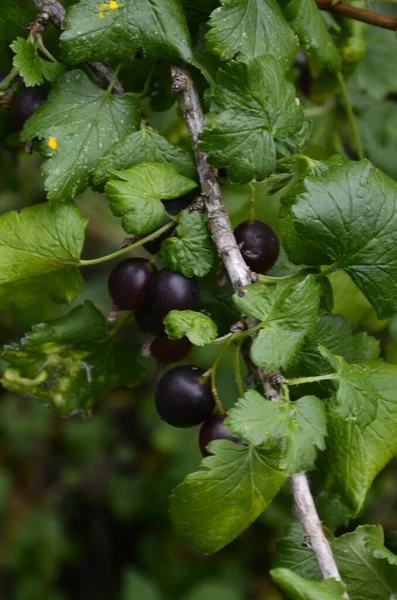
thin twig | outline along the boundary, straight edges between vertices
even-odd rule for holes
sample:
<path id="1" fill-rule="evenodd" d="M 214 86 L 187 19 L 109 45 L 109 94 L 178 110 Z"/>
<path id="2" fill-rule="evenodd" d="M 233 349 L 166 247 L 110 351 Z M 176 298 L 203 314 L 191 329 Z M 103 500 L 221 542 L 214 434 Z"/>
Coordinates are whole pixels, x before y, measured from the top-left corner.
<path id="1" fill-rule="evenodd" d="M 205 128 L 204 119 L 199 97 L 189 72 L 186 68 L 175 65 L 171 67 L 172 90 L 179 95 L 180 104 L 184 120 L 187 126 L 194 150 L 199 178 L 206 207 L 210 232 L 218 253 L 223 261 L 234 289 L 238 292 L 241 286 L 249 284 L 253 281 L 253 276 L 243 259 L 234 236 L 229 216 L 223 201 L 219 183 L 217 170 L 206 162 L 206 157 L 198 148 L 198 140 L 200 132 Z M 340 575 L 329 545 L 322 529 L 320 520 L 310 490 L 307 478 L 304 473 L 298 473 L 291 478 L 291 485 L 297 516 L 303 527 L 306 538 L 310 543 L 324 578 L 334 578 L 341 581 Z M 277 390 L 272 380 L 273 374 L 259 370 L 267 399 L 276 399 Z"/>
<path id="2" fill-rule="evenodd" d="M 334 4 L 329 0 L 316 0 L 318 7 L 322 10 L 333 13 L 339 14 L 346 17 L 369 24 L 379 27 L 395 31 L 397 31 L 397 18 L 364 9 L 351 5 L 340 2 Z"/>
<path id="3" fill-rule="evenodd" d="M 63 6 L 56 0 L 34 0 L 36 7 L 41 11 L 36 22 L 39 26 L 43 23 L 52 22 L 54 26 L 61 30 L 63 29 L 62 25 L 66 12 Z M 99 85 L 106 89 L 114 77 L 114 72 L 106 63 L 92 61 L 94 62 L 86 62 L 93 76 Z M 118 94 L 124 94 L 124 88 L 116 77 L 113 84 L 113 93 Z"/>

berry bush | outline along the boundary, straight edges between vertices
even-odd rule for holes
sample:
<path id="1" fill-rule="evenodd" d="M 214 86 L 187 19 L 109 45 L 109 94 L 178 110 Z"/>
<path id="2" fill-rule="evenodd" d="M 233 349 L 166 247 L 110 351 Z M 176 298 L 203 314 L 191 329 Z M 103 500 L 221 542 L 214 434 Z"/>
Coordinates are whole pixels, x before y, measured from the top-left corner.
<path id="1" fill-rule="evenodd" d="M 0 451 L 0 594 L 8 600 L 97 598 L 101 600 L 282 600 L 391 600 L 397 596 L 397 404 L 397 15 L 393 0 L 373 7 L 360 0 L 343 3 L 311 0 L 0 0 L 0 336 L 1 340 Z"/>

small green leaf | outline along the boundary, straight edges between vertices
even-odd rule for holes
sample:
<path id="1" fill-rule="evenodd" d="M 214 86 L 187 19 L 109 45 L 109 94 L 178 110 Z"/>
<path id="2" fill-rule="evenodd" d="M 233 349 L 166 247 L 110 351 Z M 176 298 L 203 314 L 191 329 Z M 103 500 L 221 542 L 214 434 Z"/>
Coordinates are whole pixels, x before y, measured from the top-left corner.
<path id="1" fill-rule="evenodd" d="M 366 369 L 365 380 L 369 377 L 373 388 L 377 407 L 375 418 L 367 427 L 363 428 L 358 420 L 341 414 L 334 398 L 327 406 L 328 416 L 328 437 L 327 441 L 329 488 L 334 491 L 339 492 L 344 500 L 356 515 L 361 509 L 367 494 L 375 477 L 397 452 L 397 399 L 396 395 L 397 381 L 397 365 L 386 364 L 381 361 L 368 361 L 363 364 Z M 351 406 L 351 400 L 350 396 L 344 399 Z M 347 387 L 346 394 L 350 393 Z"/>
<path id="2" fill-rule="evenodd" d="M 309 54 L 314 56 L 320 64 L 332 71 L 340 71 L 342 66 L 342 61 L 333 39 L 331 36 L 314 0 L 282 0 L 281 4 L 283 13 L 291 28 L 297 35 L 301 44 Z"/>
<path id="3" fill-rule="evenodd" d="M 319 349 L 324 358 L 328 360 L 332 368 L 336 373 L 336 377 L 338 381 L 338 389 L 332 400 L 328 404 L 329 411 L 345 420 L 349 420 L 354 421 L 357 426 L 363 429 L 369 425 L 375 418 L 377 411 L 377 398 L 374 392 L 368 369 L 362 365 L 356 364 L 352 365 L 348 363 L 341 357 L 335 356 L 325 348 L 320 346 Z"/>
<path id="4" fill-rule="evenodd" d="M 211 451 L 216 455 L 205 458 L 202 462 L 200 470 L 187 476 L 183 483 L 177 486 L 170 498 L 172 519 L 178 535 L 184 537 L 187 541 L 208 553 L 214 553 L 232 541 L 249 526 L 263 511 L 287 479 L 277 468 L 277 461 L 271 458 L 266 452 L 247 446 L 242 446 L 229 441 L 216 441 L 211 443 Z"/>
<path id="5" fill-rule="evenodd" d="M 234 436 L 250 444 L 268 449 L 276 448 L 281 440 L 288 435 L 288 405 L 268 401 L 260 394 L 253 390 L 249 390 L 236 404 L 229 412 L 225 423 L 228 429 L 232 432 Z"/>
<path id="6" fill-rule="evenodd" d="M 148 127 L 142 126 L 140 131 L 132 133 L 120 142 L 114 145 L 108 154 L 101 159 L 97 164 L 93 179 L 95 186 L 102 189 L 106 183 L 111 177 L 112 171 L 126 169 L 143 162 L 169 163 L 173 165 L 180 174 L 190 179 L 195 179 L 197 175 L 192 154 L 187 150 L 172 143 L 154 130 Z"/>
<path id="7" fill-rule="evenodd" d="M 271 55 L 286 68 L 290 65 L 297 51 L 297 41 L 285 20 L 276 0 L 221 0 L 221 6 L 213 11 L 209 22 L 211 29 L 207 35 L 208 45 L 211 51 L 219 55 L 225 62 L 237 58 L 244 62 L 256 57 L 266 54 Z"/>
<path id="8" fill-rule="evenodd" d="M 302 345 L 305 338 L 314 327 L 317 314 L 319 299 L 319 289 L 313 277 L 309 276 L 299 282 L 280 282 L 274 285 L 264 284 L 253 284 L 243 288 L 244 295 L 234 294 L 233 299 L 240 312 L 262 321 L 262 327 L 251 347 L 251 358 L 256 365 L 271 370 L 275 370 L 287 367 L 291 362 Z"/>
<path id="9" fill-rule="evenodd" d="M 287 155 L 299 153 L 303 148 L 309 132 L 308 122 L 304 120 L 304 113 L 297 99 L 294 86 L 287 81 L 280 65 L 274 57 L 267 55 L 249 61 L 247 64 L 235 62 L 218 71 L 217 83 L 209 92 L 212 112 L 207 115 L 207 129 L 202 132 L 199 146 L 202 151 L 208 153 L 208 162 L 218 167 L 228 167 L 228 178 L 233 183 L 247 183 L 252 180 L 261 181 L 273 173 L 276 166 L 276 158 Z"/>
<path id="10" fill-rule="evenodd" d="M 345 590 L 343 584 L 334 580 L 325 580 L 321 582 L 312 582 L 302 578 L 291 570 L 282 568 L 270 570 L 271 577 L 287 594 L 291 600 L 340 600 Z"/>
<path id="11" fill-rule="evenodd" d="M 202 346 L 209 343 L 217 337 L 217 329 L 216 325 L 211 318 L 204 314 L 189 310 L 180 311 L 178 310 L 173 310 L 168 313 L 164 320 L 167 335 L 172 339 L 179 339 L 185 336 L 189 339 L 191 343 L 198 346 Z"/>
<path id="12" fill-rule="evenodd" d="M 47 298 L 57 302 L 70 302 L 79 294 L 82 280 L 78 268 L 80 254 L 82 250 L 87 222 L 74 205 L 50 206 L 47 202 L 24 208 L 20 213 L 14 211 L 0 215 L 0 308 L 4 309 L 14 305 L 28 305 L 38 300 Z"/>
<path id="13" fill-rule="evenodd" d="M 50 82 L 54 81 L 64 72 L 65 68 L 63 64 L 46 60 L 39 55 L 38 50 L 34 45 L 25 39 L 21 38 L 17 38 L 11 45 L 11 49 L 14 51 L 15 55 L 13 59 L 13 65 L 18 68 L 26 86 L 39 86 L 46 80 Z"/>
<path id="14" fill-rule="evenodd" d="M 6 389 L 35 400 L 53 408 L 59 415 L 66 416 L 79 412 L 87 412 L 102 395 L 111 389 L 120 385 L 133 386 L 141 383 L 145 375 L 144 369 L 137 363 L 136 356 L 138 347 L 125 340 L 116 343 L 113 337 L 108 335 L 104 316 L 89 301 L 74 309 L 66 316 L 33 327 L 32 331 L 23 338 L 20 344 L 14 344 L 5 347 L 2 357 L 7 364 L 1 382 Z"/>
<path id="15" fill-rule="evenodd" d="M 139 128 L 140 112 L 139 102 L 131 94 L 113 95 L 100 89 L 81 70 L 74 70 L 66 73 L 58 79 L 51 91 L 48 100 L 39 107 L 25 125 L 21 137 L 24 142 L 38 136 L 43 141 L 41 147 L 43 155 L 49 158 L 42 169 L 46 179 L 45 184 L 49 199 L 58 202 L 66 202 L 72 199 L 89 185 L 90 179 L 99 159 L 107 153 L 112 145 L 129 133 Z"/>
<path id="16" fill-rule="evenodd" d="M 144 234 L 153 231 L 164 219 L 166 212 L 161 200 L 169 200 L 183 195 L 198 186 L 195 182 L 179 174 L 173 165 L 165 163 L 141 163 L 125 171 L 113 171 L 113 178 L 107 183 L 105 192 L 111 209 L 114 215 L 122 217 L 122 225 L 127 233 L 136 234 Z"/>
<path id="17" fill-rule="evenodd" d="M 293 474 L 301 470 L 305 471 L 313 467 L 317 454 L 317 450 L 325 450 L 325 439 L 327 432 L 326 410 L 323 402 L 315 396 L 304 396 L 297 401 L 291 404 L 289 415 L 289 432 L 286 440 L 281 463 L 281 467 L 285 469 L 289 474 Z"/>
<path id="18" fill-rule="evenodd" d="M 205 217 L 203 214 L 193 211 L 184 210 L 180 213 L 175 235 L 165 240 L 161 247 L 161 257 L 170 270 L 177 271 L 187 277 L 202 277 L 209 272 L 214 262 L 214 251 L 210 235 L 207 226 Z"/>
<path id="19" fill-rule="evenodd" d="M 72 64 L 80 63 L 86 60 L 101 60 L 120 59 L 129 60 L 141 50 L 146 57 L 173 62 L 182 59 L 188 62 L 191 57 L 190 38 L 182 8 L 178 0 L 124 0 L 100 2 L 96 0 L 83 0 L 69 9 L 64 24 L 65 30 L 61 37 L 63 52 L 66 60 Z"/>
<path id="20" fill-rule="evenodd" d="M 333 264 L 346 271 L 375 308 L 380 319 L 392 315 L 397 309 L 397 184 L 386 176 L 367 161 L 360 161 L 331 166 L 319 175 L 306 177 L 303 183 L 305 191 L 297 196 L 294 204 L 290 206 L 286 220 L 285 241 L 290 258 L 294 263 L 319 266 Z"/>
<path id="21" fill-rule="evenodd" d="M 229 411 L 226 425 L 233 435 L 250 444 L 268 449 L 275 449 L 281 445 L 280 466 L 290 474 L 303 470 L 307 470 L 312 467 L 316 459 L 317 449 L 324 450 L 325 446 L 324 439 L 326 435 L 326 417 L 324 403 L 314 396 L 306 396 L 301 398 L 296 402 L 277 403 L 268 401 L 256 391 L 251 390 Z"/>

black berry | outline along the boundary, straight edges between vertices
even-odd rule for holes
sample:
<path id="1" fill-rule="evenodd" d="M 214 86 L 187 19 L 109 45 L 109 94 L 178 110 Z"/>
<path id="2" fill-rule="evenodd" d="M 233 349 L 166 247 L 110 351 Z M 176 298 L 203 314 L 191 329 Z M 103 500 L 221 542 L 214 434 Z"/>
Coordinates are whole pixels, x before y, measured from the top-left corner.
<path id="1" fill-rule="evenodd" d="M 200 424 L 210 416 L 215 406 L 209 380 L 202 381 L 204 370 L 195 366 L 189 365 L 182 365 L 173 368 L 162 376 L 158 383 L 155 395 L 155 400 L 158 413 L 167 423 L 176 427 L 189 427 Z"/>
<path id="2" fill-rule="evenodd" d="M 199 444 L 201 452 L 203 456 L 209 456 L 210 452 L 207 451 L 206 447 L 212 440 L 229 440 L 241 444 L 242 442 L 231 434 L 226 428 L 224 424 L 224 421 L 227 416 L 226 414 L 216 414 L 210 416 L 203 424 L 199 433 Z"/>
<path id="3" fill-rule="evenodd" d="M 246 221 L 241 224 L 234 230 L 234 234 L 246 264 L 256 273 L 265 274 L 275 263 L 279 254 L 279 241 L 274 231 L 267 225 L 259 221 Z"/>
<path id="4" fill-rule="evenodd" d="M 136 311 L 135 316 L 135 320 L 137 325 L 143 332 L 151 334 L 155 336 L 164 338 L 166 335 L 165 328 L 163 322 L 163 316 L 155 312 L 150 306 L 146 306 Z"/>
<path id="5" fill-rule="evenodd" d="M 12 116 L 15 124 L 18 129 L 22 129 L 27 119 L 31 117 L 38 107 L 43 103 L 47 96 L 47 93 L 45 89 L 41 87 L 29 87 L 20 90 L 15 96 L 12 105 Z"/>
<path id="6" fill-rule="evenodd" d="M 152 343 L 150 349 L 152 355 L 158 360 L 164 363 L 178 362 L 185 358 L 190 352 L 192 344 L 185 336 L 180 339 L 156 338 Z"/>
<path id="7" fill-rule="evenodd" d="M 109 293 L 115 305 L 124 310 L 134 310 L 143 306 L 147 301 L 147 297 L 149 285 L 156 271 L 155 266 L 150 262 L 142 258 L 131 258 L 120 262 L 112 271 L 109 277 L 108 284 Z"/>
<path id="8" fill-rule="evenodd" d="M 172 310 L 193 310 L 198 307 L 199 289 L 196 278 L 188 278 L 178 273 L 170 271 L 167 269 L 161 269 L 153 278 L 149 287 L 149 300 L 150 304 L 157 313 L 164 316 Z"/>
<path id="9" fill-rule="evenodd" d="M 162 201 L 168 214 L 174 216 L 187 207 L 190 203 L 192 199 L 191 194 L 184 196 L 168 201 Z M 176 226 L 176 225 L 161 234 L 156 238 L 144 244 L 145 249 L 152 254 L 156 254 L 160 251 L 162 242 L 172 234 Z M 171 219 L 165 218 L 159 227 L 161 227 L 168 223 Z"/>

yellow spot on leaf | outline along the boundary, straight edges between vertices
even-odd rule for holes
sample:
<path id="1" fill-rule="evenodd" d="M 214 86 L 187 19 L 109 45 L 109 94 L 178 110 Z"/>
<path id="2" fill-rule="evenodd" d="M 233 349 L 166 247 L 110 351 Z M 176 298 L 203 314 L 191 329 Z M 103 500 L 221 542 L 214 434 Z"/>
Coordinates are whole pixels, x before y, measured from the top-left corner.
<path id="1" fill-rule="evenodd" d="M 106 2 L 99 4 L 98 9 L 98 14 L 100 19 L 102 19 L 106 16 L 110 16 L 113 10 L 120 8 L 120 4 L 117 1 L 113 0 L 108 1 L 110 2 Z"/>
<path id="2" fill-rule="evenodd" d="M 48 145 L 51 149 L 55 151 L 57 148 L 57 142 L 55 138 L 53 137 L 49 137 L 48 141 Z"/>

